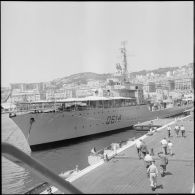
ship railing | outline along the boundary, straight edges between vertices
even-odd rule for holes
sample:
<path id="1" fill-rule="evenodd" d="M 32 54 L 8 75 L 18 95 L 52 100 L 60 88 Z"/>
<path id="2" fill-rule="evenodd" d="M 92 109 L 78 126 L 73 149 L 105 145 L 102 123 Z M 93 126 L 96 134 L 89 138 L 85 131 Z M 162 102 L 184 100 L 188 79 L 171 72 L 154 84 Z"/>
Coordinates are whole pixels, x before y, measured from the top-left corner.
<path id="1" fill-rule="evenodd" d="M 58 106 L 52 106 L 38 107 L 40 106 L 34 107 L 36 106 L 28 107 L 18 107 L 16 111 L 18 113 L 40 113 L 57 112 L 64 112 L 64 111 L 68 112 L 75 111 L 92 110 L 96 108 L 100 108 L 105 109 L 110 108 L 127 107 L 136 106 L 136 103 L 124 103 L 122 104 L 118 104 L 102 105 L 94 106 L 96 105 L 84 106 L 75 106 L 75 105 L 68 107 L 62 108 L 64 107 Z M 144 102 L 143 105 L 145 105 Z"/>
<path id="2" fill-rule="evenodd" d="M 1 147 L 2 145 L 2 154 L 4 157 L 20 166 L 25 166 L 29 169 L 31 170 L 42 179 L 47 182 L 51 184 L 57 188 L 63 193 L 69 193 L 78 194 L 82 194 L 82 192 L 67 181 L 63 179 L 49 169 L 37 160 L 31 157 L 16 147 L 8 143 L 2 142 Z M 22 165 L 21 163 L 22 161 Z"/>

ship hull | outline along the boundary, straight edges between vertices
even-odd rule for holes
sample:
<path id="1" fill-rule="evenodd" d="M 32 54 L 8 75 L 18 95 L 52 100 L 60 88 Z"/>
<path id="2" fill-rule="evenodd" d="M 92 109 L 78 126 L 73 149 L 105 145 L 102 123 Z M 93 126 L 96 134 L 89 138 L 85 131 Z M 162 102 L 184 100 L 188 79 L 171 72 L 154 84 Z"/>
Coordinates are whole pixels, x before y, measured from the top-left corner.
<path id="1" fill-rule="evenodd" d="M 139 122 L 143 122 L 148 120 L 152 120 L 158 117 L 161 118 L 181 113 L 190 107 L 189 105 L 184 107 L 178 107 L 168 108 L 163 110 L 153 111 L 149 111 L 147 105 L 137 105 L 137 106 L 114 108 L 95 108 L 90 110 L 74 111 L 66 112 L 68 111 L 60 112 L 38 113 L 30 113 L 16 116 L 12 118 L 12 119 L 22 131 L 26 138 L 32 150 L 40 149 L 42 146 L 51 145 L 51 143 L 60 143 L 65 140 L 67 142 L 76 138 L 80 138 L 86 136 L 91 136 L 95 134 L 105 133 L 108 132 L 129 127 Z"/>

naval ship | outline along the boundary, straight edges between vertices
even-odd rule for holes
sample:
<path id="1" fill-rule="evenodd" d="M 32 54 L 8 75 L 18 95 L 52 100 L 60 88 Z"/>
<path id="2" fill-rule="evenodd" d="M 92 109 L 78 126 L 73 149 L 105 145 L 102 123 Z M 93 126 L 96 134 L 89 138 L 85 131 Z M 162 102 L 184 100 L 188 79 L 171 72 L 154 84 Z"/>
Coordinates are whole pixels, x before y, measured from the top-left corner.
<path id="1" fill-rule="evenodd" d="M 140 85 L 132 84 L 128 81 L 127 58 L 125 44 L 124 41 L 121 48 L 120 47 L 122 62 L 116 66 L 120 73 L 117 78 L 120 82 L 105 91 L 110 92 L 105 95 L 96 93 L 94 96 L 79 98 L 72 98 L 56 101 L 25 102 L 20 104 L 17 108 L 19 112 L 15 114 L 10 114 L 10 117 L 22 131 L 32 151 L 33 150 L 41 149 L 45 146 L 48 146 L 81 137 L 113 131 L 129 127 L 139 122 L 143 122 L 148 120 L 152 120 L 158 117 L 160 118 L 167 117 L 178 114 L 192 107 L 192 104 L 183 104 L 171 101 L 165 101 L 158 105 L 154 104 L 148 104 L 143 97 L 143 90 Z"/>

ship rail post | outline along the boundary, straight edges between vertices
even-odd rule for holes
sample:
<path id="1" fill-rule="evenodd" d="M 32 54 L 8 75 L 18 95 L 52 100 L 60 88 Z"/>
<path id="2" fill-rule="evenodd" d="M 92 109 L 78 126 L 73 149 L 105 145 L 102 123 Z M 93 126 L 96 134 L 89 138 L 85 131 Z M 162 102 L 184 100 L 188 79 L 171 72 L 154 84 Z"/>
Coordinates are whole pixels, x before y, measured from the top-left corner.
<path id="1" fill-rule="evenodd" d="M 20 166 L 24 164 L 19 163 L 21 162 L 25 163 L 26 166 L 42 179 L 46 181 L 56 187 L 62 192 L 67 192 L 75 194 L 82 194 L 82 192 L 67 181 L 63 179 L 53 172 L 46 167 L 41 163 L 28 155 L 16 147 L 8 143 L 2 142 L 1 146 L 2 148 L 2 154 L 4 157 Z"/>

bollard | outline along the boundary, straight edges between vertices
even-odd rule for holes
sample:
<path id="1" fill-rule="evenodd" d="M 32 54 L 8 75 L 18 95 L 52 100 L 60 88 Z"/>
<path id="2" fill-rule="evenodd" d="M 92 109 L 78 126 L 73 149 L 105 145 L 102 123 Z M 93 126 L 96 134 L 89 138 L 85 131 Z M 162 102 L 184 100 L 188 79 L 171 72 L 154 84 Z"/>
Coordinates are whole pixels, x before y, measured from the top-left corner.
<path id="1" fill-rule="evenodd" d="M 107 154 L 104 154 L 104 161 L 108 162 L 109 160 Z"/>
<path id="2" fill-rule="evenodd" d="M 75 170 L 77 173 L 79 171 L 78 166 L 77 164 Z"/>

